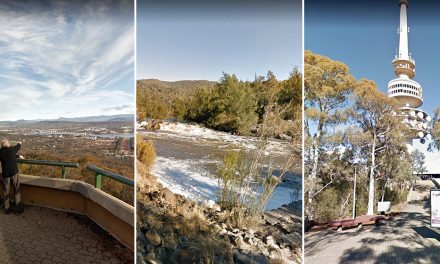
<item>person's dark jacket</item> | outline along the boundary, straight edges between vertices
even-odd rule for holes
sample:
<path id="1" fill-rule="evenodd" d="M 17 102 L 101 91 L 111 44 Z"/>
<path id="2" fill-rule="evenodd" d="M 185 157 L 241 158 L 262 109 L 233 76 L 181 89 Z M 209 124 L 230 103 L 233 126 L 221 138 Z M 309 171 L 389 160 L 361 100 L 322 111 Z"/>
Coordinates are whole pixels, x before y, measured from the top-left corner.
<path id="1" fill-rule="evenodd" d="M 17 154 L 21 146 L 19 142 L 16 146 L 10 147 L 2 147 L 0 150 L 0 160 L 2 168 L 2 172 L 3 178 L 7 178 L 11 177 L 15 175 L 19 172 L 17 161 Z"/>

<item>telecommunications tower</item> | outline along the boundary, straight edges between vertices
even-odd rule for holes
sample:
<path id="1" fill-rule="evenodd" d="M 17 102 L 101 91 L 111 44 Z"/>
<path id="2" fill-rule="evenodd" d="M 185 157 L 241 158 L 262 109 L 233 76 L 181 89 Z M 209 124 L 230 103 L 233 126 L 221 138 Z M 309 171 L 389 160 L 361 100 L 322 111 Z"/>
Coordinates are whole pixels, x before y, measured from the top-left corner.
<path id="1" fill-rule="evenodd" d="M 418 138 L 423 143 L 431 138 L 428 128 L 431 117 L 424 111 L 419 108 L 423 103 L 423 93 L 422 86 L 417 82 L 413 80 L 415 73 L 415 61 L 411 58 L 411 54 L 408 50 L 408 36 L 409 28 L 407 24 L 407 16 L 408 0 L 399 0 L 400 10 L 400 25 L 398 29 L 399 39 L 399 44 L 398 51 L 392 63 L 394 67 L 394 72 L 397 78 L 391 80 L 388 84 L 388 96 L 396 99 L 399 106 L 399 113 L 396 114 L 402 118 L 402 122 L 410 128 L 412 132 L 407 138 L 411 145 L 413 139 Z"/>

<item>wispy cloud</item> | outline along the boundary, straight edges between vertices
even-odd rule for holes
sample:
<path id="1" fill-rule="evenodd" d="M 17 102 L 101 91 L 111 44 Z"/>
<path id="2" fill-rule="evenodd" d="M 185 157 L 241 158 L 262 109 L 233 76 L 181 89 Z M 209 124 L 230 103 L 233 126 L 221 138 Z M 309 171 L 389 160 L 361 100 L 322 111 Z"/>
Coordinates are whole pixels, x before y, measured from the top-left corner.
<path id="1" fill-rule="evenodd" d="M 108 105 L 133 105 L 134 24 L 133 19 L 133 1 L 48 1 L 30 2 L 0 2 L 0 104 L 3 108 L 0 112 L 0 120 L 40 118 L 38 113 L 52 113 L 51 117 L 56 118 L 67 114 L 73 116 L 102 114 Z M 127 107 L 118 111 L 134 112 Z"/>
<path id="2" fill-rule="evenodd" d="M 134 108 L 132 107 L 134 106 L 130 105 L 126 104 L 128 105 L 122 105 L 111 107 L 102 108 L 104 109 L 102 110 L 107 112 L 110 111 L 116 111 L 127 110 L 129 111 Z"/>

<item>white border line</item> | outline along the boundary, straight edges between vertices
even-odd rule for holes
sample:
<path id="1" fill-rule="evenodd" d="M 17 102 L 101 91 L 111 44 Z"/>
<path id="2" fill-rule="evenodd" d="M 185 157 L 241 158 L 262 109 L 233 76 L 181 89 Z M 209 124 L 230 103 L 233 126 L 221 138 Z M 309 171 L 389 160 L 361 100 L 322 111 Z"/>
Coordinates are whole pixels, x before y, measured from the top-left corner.
<path id="1" fill-rule="evenodd" d="M 133 200 L 135 213 L 134 214 L 134 249 L 133 253 L 134 253 L 133 263 L 137 262 L 136 258 L 137 256 L 137 198 L 137 178 L 136 159 L 137 161 L 136 154 L 136 125 L 137 111 L 136 98 L 137 68 L 137 12 L 137 1 L 133 0 L 134 5 L 133 16 L 134 30 L 133 35 L 134 44 L 133 42 L 134 50 L 134 78 L 133 83 L 134 89 L 133 87 L 134 93 L 134 118 L 133 122 L 134 142 L 134 162 L 133 166 L 134 172 L 134 202 Z"/>
<path id="2" fill-rule="evenodd" d="M 305 216 L 304 212 L 305 208 L 305 201 L 304 196 L 305 192 L 304 161 L 304 142 L 305 136 L 304 132 L 305 132 L 304 128 L 305 120 L 305 92 L 304 85 L 305 75 L 304 56 L 305 44 L 304 46 L 305 40 L 304 36 L 305 22 L 305 11 L 304 13 L 305 7 L 304 5 L 306 0 L 302 0 L 302 136 L 302 174 L 302 228 L 302 262 L 305 263 L 305 241 L 304 237 L 305 233 Z"/>

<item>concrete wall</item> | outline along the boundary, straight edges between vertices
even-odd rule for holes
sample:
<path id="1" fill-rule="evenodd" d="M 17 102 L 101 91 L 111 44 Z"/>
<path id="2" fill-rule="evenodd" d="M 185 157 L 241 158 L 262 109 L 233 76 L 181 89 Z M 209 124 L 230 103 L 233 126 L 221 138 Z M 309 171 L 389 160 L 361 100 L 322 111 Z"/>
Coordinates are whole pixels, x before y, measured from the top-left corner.
<path id="1" fill-rule="evenodd" d="M 134 207 L 104 192 L 85 182 L 65 179 L 61 179 L 24 175 L 20 175 L 21 191 L 21 198 L 23 203 L 52 208 L 58 210 L 66 211 L 81 214 L 87 216 L 122 243 L 132 250 L 134 250 Z"/>

